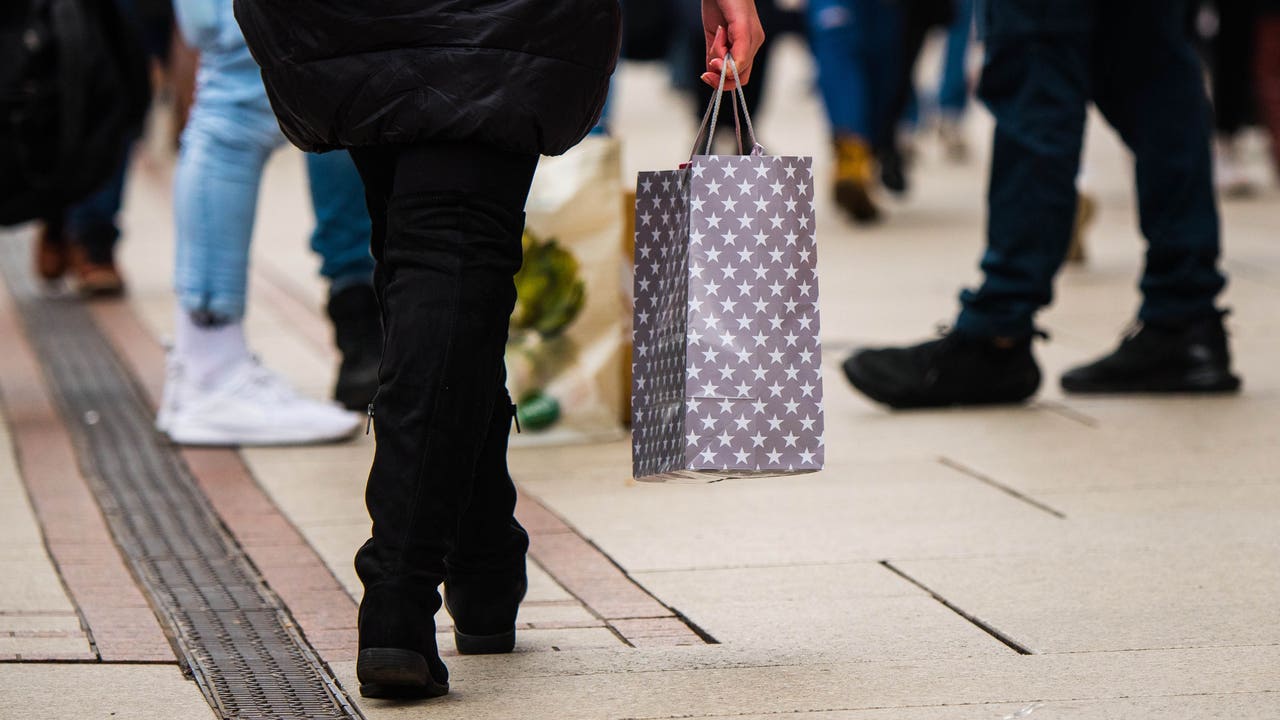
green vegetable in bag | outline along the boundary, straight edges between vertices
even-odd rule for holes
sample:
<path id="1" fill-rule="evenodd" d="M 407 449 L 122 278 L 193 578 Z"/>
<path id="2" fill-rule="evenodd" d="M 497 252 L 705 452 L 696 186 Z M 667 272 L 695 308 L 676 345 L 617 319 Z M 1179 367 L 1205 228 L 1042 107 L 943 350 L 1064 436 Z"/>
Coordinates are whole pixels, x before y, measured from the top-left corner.
<path id="1" fill-rule="evenodd" d="M 514 331 L 535 331 L 544 338 L 553 338 L 561 334 L 577 318 L 585 303 L 585 283 L 580 276 L 580 266 L 576 258 L 553 238 L 543 241 L 527 230 L 522 239 L 524 251 L 524 264 L 515 278 L 517 301 L 511 320 L 511 326 Z"/>

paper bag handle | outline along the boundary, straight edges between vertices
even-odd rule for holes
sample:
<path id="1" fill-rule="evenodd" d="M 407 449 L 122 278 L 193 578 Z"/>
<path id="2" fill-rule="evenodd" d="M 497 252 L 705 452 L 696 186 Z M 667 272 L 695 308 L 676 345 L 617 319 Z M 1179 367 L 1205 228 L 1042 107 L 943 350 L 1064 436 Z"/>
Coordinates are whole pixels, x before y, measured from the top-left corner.
<path id="1" fill-rule="evenodd" d="M 712 148 L 728 72 L 732 69 L 736 87 L 731 93 L 731 105 L 734 111 L 735 129 L 740 154 L 746 154 L 742 141 L 741 125 L 738 112 L 740 103 L 752 149 L 751 155 L 764 155 L 764 149 L 757 141 L 736 65 L 731 53 L 727 53 L 723 64 L 718 87 L 712 98 L 704 115 L 690 154 L 690 159 L 696 156 L 704 134 L 706 138 L 704 154 L 710 155 Z"/>

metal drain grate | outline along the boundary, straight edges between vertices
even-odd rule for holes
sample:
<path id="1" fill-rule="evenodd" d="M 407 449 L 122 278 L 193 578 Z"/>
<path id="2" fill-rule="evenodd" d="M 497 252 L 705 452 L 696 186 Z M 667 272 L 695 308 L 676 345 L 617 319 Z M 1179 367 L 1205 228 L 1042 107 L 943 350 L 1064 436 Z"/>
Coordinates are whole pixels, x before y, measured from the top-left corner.
<path id="1" fill-rule="evenodd" d="M 184 664 L 216 711 L 227 719 L 286 718 L 356 718 L 361 717 L 270 590 L 210 508 L 185 465 L 153 429 L 151 411 L 86 309 L 74 300 L 44 297 L 27 272 L 31 239 L 0 232 L 0 268 L 13 295 L 53 393 L 76 441 L 78 454 L 114 536 L 167 628 Z"/>

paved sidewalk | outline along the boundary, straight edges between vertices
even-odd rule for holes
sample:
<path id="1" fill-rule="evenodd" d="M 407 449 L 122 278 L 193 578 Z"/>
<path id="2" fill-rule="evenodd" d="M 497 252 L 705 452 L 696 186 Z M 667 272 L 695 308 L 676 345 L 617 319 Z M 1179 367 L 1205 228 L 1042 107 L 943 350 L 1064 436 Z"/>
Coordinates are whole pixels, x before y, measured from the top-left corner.
<path id="1" fill-rule="evenodd" d="M 214 505 L 367 718 L 800 718 L 816 720 L 1130 720 L 1269 720 L 1280 716 L 1280 316 L 1280 193 L 1271 185 L 1257 198 L 1223 205 L 1233 340 L 1246 391 L 1237 398 L 1069 399 L 1055 387 L 1060 371 L 1111 348 L 1137 306 L 1135 284 L 1141 256 L 1126 156 L 1108 129 L 1096 123 L 1091 128 L 1087 175 L 1101 210 L 1089 239 L 1090 262 L 1062 274 L 1057 304 L 1041 318 L 1054 339 L 1037 347 L 1047 383 L 1027 408 L 890 413 L 856 396 L 839 376 L 838 363 L 855 344 L 917 340 L 954 314 L 958 287 L 973 280 L 982 231 L 983 162 L 949 166 L 931 140 L 923 142 L 911 200 L 889 206 L 889 222 L 867 230 L 844 223 L 824 196 L 818 210 L 829 467 L 814 476 L 697 485 L 630 483 L 628 443 L 513 450 L 511 466 L 525 496 L 520 511 L 535 536 L 531 587 L 515 655 L 445 658 L 452 674 L 450 696 L 414 706 L 362 701 L 355 694 L 351 608 L 359 590 L 350 559 L 369 529 L 361 498 L 373 444 L 364 436 L 346 445 L 185 456 Z M 112 621 L 84 616 L 74 585 L 61 578 L 54 537 L 41 536 L 13 438 L 37 425 L 28 393 L 9 394 L 0 430 L 0 718 L 212 717 L 199 692 L 168 657 L 134 665 L 94 654 L 90 638 Z M 323 289 L 305 245 L 311 223 L 300 156 L 285 152 L 272 161 L 262 194 L 249 324 L 253 347 L 310 393 L 327 393 L 335 359 L 321 312 Z M 172 324 L 169 166 L 146 156 L 131 183 L 123 251 L 132 290 L 128 302 L 95 310 L 142 384 L 155 392 L 160 344 Z M 618 109 L 628 171 L 674 166 L 685 152 L 693 115 L 666 91 L 660 69 L 639 66 L 623 73 Z M 830 166 L 803 52 L 788 45 L 760 129 L 765 145 L 777 153 L 816 153 L 820 179 Z M 969 123 L 976 158 L 984 158 L 989 121 L 977 110 Z"/>

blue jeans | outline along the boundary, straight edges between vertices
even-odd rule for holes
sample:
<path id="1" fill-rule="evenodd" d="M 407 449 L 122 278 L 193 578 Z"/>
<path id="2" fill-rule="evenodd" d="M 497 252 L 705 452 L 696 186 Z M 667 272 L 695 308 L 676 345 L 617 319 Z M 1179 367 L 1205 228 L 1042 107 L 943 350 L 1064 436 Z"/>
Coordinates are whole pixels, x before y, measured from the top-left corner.
<path id="1" fill-rule="evenodd" d="M 190 312 L 201 312 L 232 321 L 244 317 L 250 244 L 263 168 L 270 154 L 285 143 L 255 64 L 234 19 L 229 0 L 180 0 L 175 7 L 184 35 L 202 52 L 195 103 L 183 134 L 175 182 L 175 213 L 177 241 L 175 284 L 181 307 Z M 361 180 L 346 152 L 308 159 L 308 168 L 317 224 L 310 245 L 323 258 L 322 274 L 331 281 L 331 291 L 354 284 L 372 282 L 373 260 L 369 250 L 370 227 Z"/>
<path id="2" fill-rule="evenodd" d="M 973 0 L 955 0 L 955 18 L 947 33 L 941 80 L 938 93 L 938 106 L 942 117 L 957 119 L 962 116 L 966 108 L 969 94 L 966 66 L 970 39 L 973 28 L 974 4 Z"/>
<path id="3" fill-rule="evenodd" d="M 891 106 L 895 92 L 902 22 L 901 10 L 892 0 L 810 0 L 807 10 L 811 45 L 818 67 L 818 83 L 834 135 L 852 135 L 874 145 L 888 136 Z"/>
<path id="4" fill-rule="evenodd" d="M 1033 315 L 1052 300 L 1052 282 L 1066 254 L 1073 228 L 1077 200 L 1075 188 L 1088 102 L 1092 100 L 1134 154 L 1141 229 L 1148 242 L 1139 319 L 1147 322 L 1177 324 L 1217 313 L 1214 300 L 1226 283 L 1219 269 L 1219 221 L 1211 179 L 1210 113 L 1199 62 L 1184 28 L 1185 6 L 1180 0 L 1128 0 L 1118 3 L 1083 0 L 987 0 L 987 56 L 978 92 L 995 117 L 996 125 L 989 191 L 988 246 L 981 265 L 985 278 L 980 289 L 962 293 L 962 310 L 955 329 L 970 335 L 1025 336 L 1033 331 Z"/>

